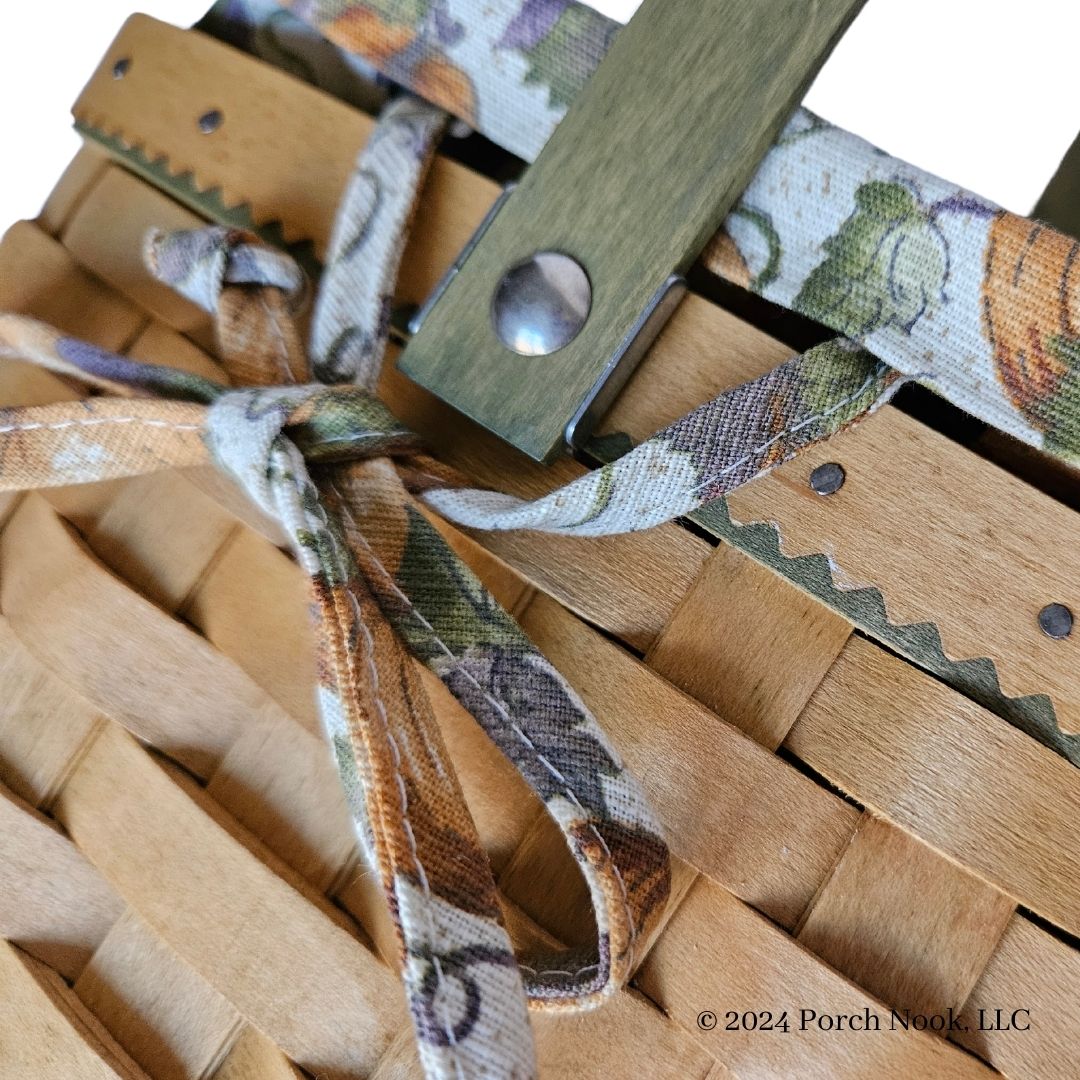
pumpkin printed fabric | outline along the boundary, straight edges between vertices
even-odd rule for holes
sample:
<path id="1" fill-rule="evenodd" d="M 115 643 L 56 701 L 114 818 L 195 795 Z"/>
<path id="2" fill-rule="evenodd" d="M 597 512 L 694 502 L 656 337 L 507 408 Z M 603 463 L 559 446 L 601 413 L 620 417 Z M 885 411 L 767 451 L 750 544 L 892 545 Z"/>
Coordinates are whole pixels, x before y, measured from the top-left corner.
<path id="1" fill-rule="evenodd" d="M 216 227 L 149 237 L 145 256 L 153 274 L 214 314 L 228 385 L 108 353 L 17 315 L 0 317 L 0 354 L 30 360 L 111 393 L 80 402 L 0 410 L 0 490 L 87 482 L 214 460 L 282 527 L 310 581 L 319 639 L 319 708 L 363 852 L 383 889 L 397 932 L 403 981 L 425 1071 L 432 1077 L 534 1076 L 528 1008 L 588 1008 L 624 985 L 663 914 L 670 887 L 669 854 L 646 798 L 581 700 L 446 544 L 427 513 L 486 529 L 530 528 L 587 536 L 646 528 L 694 510 L 870 414 L 907 379 L 918 379 L 986 421 L 1073 461 L 1080 457 L 1074 242 L 887 156 L 802 110 L 795 114 L 705 256 L 712 268 L 844 334 L 697 408 L 618 460 L 532 502 L 472 489 L 432 458 L 372 394 L 390 329 L 388 313 L 408 222 L 445 118 L 436 107 L 400 97 L 388 106 L 347 187 L 305 346 L 295 317 L 306 285 L 293 261 L 238 230 Z M 362 52 L 367 61 L 523 150 L 549 131 L 608 45 L 614 25 L 566 0 L 450 0 L 375 0 L 354 4 L 296 2 L 295 8 Z M 516 955 L 503 921 L 499 895 L 413 660 L 424 663 L 471 714 L 534 790 L 564 835 L 593 899 L 597 934 L 592 948 Z"/>
<path id="2" fill-rule="evenodd" d="M 424 491 L 424 501 L 448 519 L 470 527 L 485 529 L 529 529 L 583 536 L 595 536 L 646 529 L 691 512 L 791 459 L 799 452 L 870 415 L 904 383 L 903 378 L 863 350 L 843 342 L 827 342 L 755 379 L 707 402 L 622 457 L 545 496 L 528 502 L 497 492 L 438 488 Z"/>
<path id="3" fill-rule="evenodd" d="M 403 981 L 425 1071 L 432 1077 L 535 1076 L 528 1008 L 589 1008 L 620 989 L 663 913 L 670 886 L 669 854 L 643 793 L 578 696 L 448 546 L 404 488 L 401 476 L 436 477 L 441 471 L 371 393 L 388 333 L 384 294 L 396 275 L 408 218 L 445 117 L 413 98 L 391 103 L 358 163 L 333 237 L 309 360 L 292 317 L 302 281 L 294 264 L 241 231 L 215 227 L 149 237 L 146 261 L 156 276 L 213 312 L 229 387 L 162 366 L 135 362 L 72 339 L 23 316 L 0 316 L 0 355 L 19 356 L 108 391 L 137 389 L 160 397 L 101 396 L 55 406 L 6 409 L 0 413 L 0 489 L 95 481 L 213 460 L 234 476 L 258 505 L 280 523 L 311 583 L 318 642 L 318 691 L 321 716 L 363 853 L 380 881 L 397 931 Z M 503 922 L 498 892 L 413 658 L 429 666 L 517 768 L 560 828 L 595 901 L 596 937 L 592 949 L 515 953 Z M 314 362 L 325 372 L 348 383 L 312 382 Z"/>
<path id="4" fill-rule="evenodd" d="M 668 851 L 646 799 L 578 696 L 445 543 L 415 499 L 455 520 L 496 528 L 538 528 L 589 535 L 645 528 L 699 506 L 869 413 L 901 382 L 885 365 L 845 342 L 825 345 L 709 402 L 620 460 L 533 504 L 462 487 L 372 395 L 390 328 L 387 313 L 408 220 L 444 116 L 412 98 L 392 102 L 357 163 L 338 216 L 315 308 L 310 351 L 304 348 L 293 316 L 305 287 L 295 263 L 243 232 L 218 226 L 148 237 L 144 256 L 154 275 L 215 315 L 219 355 L 233 386 L 108 353 L 21 316 L 0 316 L 0 354 L 27 359 L 107 391 L 138 391 L 155 397 L 101 396 L 72 404 L 4 410 L 0 418 L 0 490 L 86 482 L 214 461 L 233 475 L 262 509 L 281 524 L 311 584 L 319 638 L 319 707 L 363 851 L 382 884 L 399 936 L 404 983 L 425 1068 L 431 1076 L 531 1076 L 534 1070 L 526 1003 L 543 1008 L 587 1008 L 615 992 L 631 976 L 644 942 L 661 920 L 671 883 Z M 410 654 L 432 670 L 525 778 L 564 834 L 593 897 L 597 938 L 593 949 L 516 957 L 504 927 L 494 881 Z"/>
<path id="5" fill-rule="evenodd" d="M 370 107 L 373 89 L 370 77 L 377 74 L 444 108 L 514 154 L 529 161 L 536 156 L 614 40 L 621 25 L 575 0 L 217 0 L 199 27 L 354 104 Z"/>
<path id="6" fill-rule="evenodd" d="M 750 288 L 773 301 L 803 313 L 855 340 L 895 369 L 919 381 L 978 418 L 1026 442 L 1074 461 L 1080 457 L 1080 407 L 1076 269 L 1077 243 L 1050 228 L 1009 213 L 971 193 L 880 153 L 864 141 L 824 123 L 804 110 L 797 113 L 767 157 L 723 229 L 731 244 L 716 253 L 714 268 L 730 277 L 744 276 Z"/>
<path id="7" fill-rule="evenodd" d="M 883 152 L 800 108 L 784 129 L 706 253 L 705 263 L 717 272 L 856 341 L 903 376 L 920 381 L 971 414 L 1028 443 L 1075 461 L 1080 457 L 1080 373 L 1073 241 Z M 618 31 L 619 24 L 572 0 L 284 0 L 291 14 L 385 75 L 455 113 L 505 148 L 529 160 L 536 156 Z M 262 25 L 284 10 L 268 0 L 232 0 L 214 10 L 218 24 Z M 435 57 L 455 70 L 452 79 L 433 80 L 415 75 L 417 57 Z M 468 84 L 467 102 L 457 88 Z M 364 34 L 345 29 L 364 25 Z"/>
<path id="8" fill-rule="evenodd" d="M 479 4 L 473 0 L 368 0 L 357 4 L 343 0 L 293 0 L 285 6 L 347 52 L 358 54 L 391 80 L 436 103 L 480 130 L 499 132 L 498 141 L 518 155 L 531 158 L 539 148 L 538 134 L 545 140 L 608 49 L 619 25 L 575 0 L 496 0 Z M 275 16 L 262 0 L 254 0 L 245 16 L 233 6 L 225 15 L 232 24 L 241 21 L 260 24 Z"/>

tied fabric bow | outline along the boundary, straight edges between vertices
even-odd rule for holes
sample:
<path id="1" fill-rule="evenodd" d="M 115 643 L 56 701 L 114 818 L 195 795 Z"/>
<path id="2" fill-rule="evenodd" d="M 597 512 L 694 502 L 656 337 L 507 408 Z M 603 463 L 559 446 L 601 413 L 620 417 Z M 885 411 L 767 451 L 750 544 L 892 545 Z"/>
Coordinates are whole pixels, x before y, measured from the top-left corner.
<path id="1" fill-rule="evenodd" d="M 80 483 L 214 461 L 235 477 L 258 505 L 281 524 L 313 586 L 319 647 L 319 705 L 361 847 L 383 886 L 398 934 L 404 984 L 425 1070 L 431 1077 L 530 1077 L 536 1073 L 526 1002 L 542 1008 L 587 1008 L 616 991 L 632 973 L 642 944 L 661 918 L 670 883 L 669 854 L 647 800 L 580 699 L 427 521 L 416 500 L 459 524 L 491 529 L 530 528 L 586 536 L 642 529 L 691 511 L 867 415 L 894 393 L 904 377 L 843 340 L 822 345 L 703 405 L 621 458 L 532 503 L 496 492 L 467 490 L 382 406 L 373 392 L 387 343 L 389 308 L 409 221 L 445 117 L 436 108 L 403 97 L 388 105 L 348 184 L 335 226 L 305 351 L 294 317 L 305 279 L 290 258 L 237 231 L 217 227 L 149 237 L 146 255 L 152 273 L 213 314 L 228 386 L 166 366 L 132 362 L 20 316 L 0 316 L 0 355 L 17 356 L 115 393 L 74 403 L 0 410 L 0 491 Z M 595 949 L 516 959 L 501 918 L 497 889 L 412 658 L 433 670 L 525 778 L 561 829 L 590 890 L 598 929 Z"/>
<path id="2" fill-rule="evenodd" d="M 578 697 L 455 555 L 417 507 L 418 500 L 457 524 L 488 529 L 530 528 L 584 536 L 643 529 L 694 510 L 871 413 L 907 379 L 918 379 L 986 422 L 1074 463 L 1080 459 L 1080 302 L 1074 274 L 1080 244 L 894 159 L 799 109 L 706 255 L 723 276 L 870 346 L 887 364 L 844 339 L 825 343 L 695 410 L 618 460 L 532 503 L 494 492 L 467 490 L 390 415 L 373 394 L 387 339 L 389 304 L 411 213 L 444 117 L 422 103 L 402 98 L 388 106 L 347 187 L 320 287 L 309 348 L 305 351 L 292 313 L 305 284 L 292 260 L 235 231 L 213 228 L 153 238 L 147 252 L 153 272 L 214 315 L 230 388 L 168 367 L 129 362 L 24 318 L 0 315 L 0 353 L 32 361 L 121 395 L 53 406 L 0 410 L 0 490 L 79 483 L 216 460 L 283 526 L 312 583 L 318 624 L 320 708 L 362 849 L 381 880 L 398 931 L 404 982 L 425 1071 L 434 1077 L 529 1076 L 536 1074 L 525 1002 L 547 1008 L 590 1007 L 628 978 L 669 894 L 669 856 L 646 800 Z M 563 832 L 591 890 L 598 933 L 593 952 L 516 959 L 500 918 L 497 890 L 411 657 L 433 670 L 534 788 Z M 540 98 L 533 94 L 502 107 L 485 101 L 484 122 L 510 117 L 532 150 L 553 125 L 524 115 Z M 583 78 L 606 48 L 607 32 L 596 48 L 564 50 Z M 459 79 L 423 88 L 443 97 Z"/>
<path id="3" fill-rule="evenodd" d="M 281 524 L 311 582 L 316 611 L 320 710 L 362 850 L 381 883 L 397 929 L 403 980 L 425 1072 L 432 1077 L 535 1076 L 527 1001 L 544 1008 L 590 1007 L 621 987 L 633 969 L 636 950 L 659 919 L 669 891 L 669 855 L 648 803 L 583 703 L 417 509 L 400 476 L 428 486 L 446 474 L 371 394 L 386 342 L 388 306 L 413 205 L 445 117 L 416 100 L 400 99 L 388 107 L 350 178 L 314 313 L 310 364 L 291 314 L 304 281 L 291 260 L 242 233 L 217 227 L 149 238 L 146 259 L 155 274 L 214 313 L 223 365 L 236 389 L 171 368 L 128 361 L 18 316 L 0 316 L 0 351 L 128 396 L 100 396 L 61 405 L 0 410 L 0 486 L 9 490 L 99 480 L 214 460 L 236 477 L 253 499 Z M 516 958 L 501 917 L 498 891 L 412 657 L 433 670 L 532 786 L 562 830 L 588 884 L 596 911 L 597 941 L 593 950 Z M 131 388 L 168 398 L 131 397 Z"/>

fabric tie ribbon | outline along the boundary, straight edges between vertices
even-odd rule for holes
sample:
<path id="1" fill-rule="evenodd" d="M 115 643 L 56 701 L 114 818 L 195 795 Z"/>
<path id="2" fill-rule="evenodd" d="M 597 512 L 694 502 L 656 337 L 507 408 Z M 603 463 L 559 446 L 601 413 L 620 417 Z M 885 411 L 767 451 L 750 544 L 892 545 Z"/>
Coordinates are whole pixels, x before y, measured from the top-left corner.
<path id="1" fill-rule="evenodd" d="M 1080 244 L 889 156 L 801 109 L 795 113 L 704 258 L 718 274 L 855 339 L 830 341 L 705 404 L 613 462 L 534 502 L 466 487 L 382 406 L 373 392 L 386 347 L 390 305 L 408 223 L 445 117 L 432 107 L 404 97 L 387 107 L 348 184 L 319 286 L 308 350 L 297 327 L 307 284 L 292 260 L 239 232 L 216 227 L 150 238 L 146 259 L 154 274 L 213 315 L 229 387 L 170 367 L 132 362 L 19 316 L 0 316 L 0 354 L 28 360 L 110 392 L 75 403 L 0 410 L 0 490 L 66 485 L 215 461 L 283 528 L 316 598 L 319 706 L 361 848 L 383 887 L 397 931 L 403 979 L 424 1068 L 430 1077 L 531 1077 L 536 1071 L 526 1008 L 585 1008 L 615 992 L 629 977 L 663 911 L 670 884 L 669 856 L 648 803 L 582 702 L 445 542 L 425 510 L 465 526 L 594 535 L 642 529 L 693 511 L 868 415 L 909 379 L 919 380 L 984 421 L 1074 463 L 1080 460 L 1080 295 L 1074 274 Z M 528 0 L 462 0 L 453 38 L 462 72 L 444 55 L 442 22 L 404 8 L 357 35 L 337 0 L 319 0 L 303 10 L 335 37 L 525 156 L 534 155 L 615 34 L 613 24 L 578 4 L 555 2 L 542 20 Z M 589 887 L 597 920 L 593 949 L 516 958 L 501 918 L 497 889 L 413 659 L 436 674 L 525 778 L 561 829 Z"/>
<path id="2" fill-rule="evenodd" d="M 387 341 L 389 307 L 408 221 L 445 117 L 437 110 L 409 98 L 390 104 L 358 161 L 337 221 L 315 311 L 310 356 L 302 347 L 295 317 L 304 281 L 290 259 L 243 233 L 216 227 L 149 237 L 145 256 L 154 274 L 213 312 L 222 364 L 232 388 L 164 365 L 134 363 L 21 316 L 0 315 L 0 354 L 31 361 L 113 393 L 56 405 L 0 410 L 0 488 L 10 490 L 93 481 L 215 461 L 282 527 L 311 583 L 316 614 L 319 707 L 361 849 L 383 887 L 397 932 L 403 980 L 425 1072 L 437 1077 L 535 1076 L 527 1002 L 538 1008 L 588 1008 L 618 990 L 633 971 L 642 943 L 659 921 L 670 889 L 669 854 L 645 797 L 580 699 L 452 550 L 406 490 L 455 482 L 371 393 Z M 597 935 L 593 948 L 516 957 L 503 921 L 498 891 L 413 658 L 435 673 L 524 777 L 563 833 L 594 900 Z"/>
<path id="3" fill-rule="evenodd" d="M 302 344 L 297 315 L 306 298 L 304 277 L 289 257 L 238 231 L 217 227 L 149 237 L 145 259 L 154 275 L 213 314 L 227 386 L 171 367 L 130 361 L 20 316 L 0 315 L 0 354 L 31 361 L 109 392 L 79 402 L 0 410 L 0 491 L 65 485 L 214 462 L 231 474 L 262 509 L 280 523 L 311 583 L 316 612 L 319 707 L 361 848 L 382 884 L 397 931 L 404 984 L 425 1071 L 433 1077 L 534 1076 L 535 1066 L 527 1008 L 589 1008 L 623 986 L 662 915 L 670 884 L 669 855 L 648 802 L 581 700 L 441 537 L 428 512 L 470 527 L 598 535 L 647 528 L 695 510 L 870 414 L 918 371 L 899 371 L 848 340 L 829 341 L 706 403 L 620 458 L 535 501 L 468 488 L 391 415 L 373 393 L 387 344 L 390 305 L 408 224 L 445 118 L 436 108 L 402 97 L 388 106 L 358 161 L 342 201 L 315 303 L 309 349 Z M 594 948 L 516 957 L 502 920 L 498 891 L 414 662 L 417 658 L 439 678 L 523 776 L 563 833 L 589 888 L 598 929 Z M 923 274 L 925 250 L 910 264 L 893 258 L 890 272 Z M 760 292 L 779 279 L 774 271 L 754 279 Z M 842 295 L 846 312 L 861 291 Z M 962 341 L 978 332 L 964 324 Z"/>

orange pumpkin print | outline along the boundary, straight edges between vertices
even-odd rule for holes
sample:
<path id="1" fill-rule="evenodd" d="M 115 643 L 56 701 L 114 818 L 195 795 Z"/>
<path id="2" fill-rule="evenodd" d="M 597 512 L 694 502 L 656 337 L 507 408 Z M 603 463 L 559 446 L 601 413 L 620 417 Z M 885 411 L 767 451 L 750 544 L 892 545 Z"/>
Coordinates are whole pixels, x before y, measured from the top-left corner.
<path id="1" fill-rule="evenodd" d="M 435 55 L 421 60 L 413 70 L 411 84 L 414 91 L 422 97 L 438 105 L 475 127 L 476 120 L 476 100 L 472 82 L 465 72 L 443 57 Z"/>
<path id="2" fill-rule="evenodd" d="M 374 10 L 366 6 L 360 5 L 349 8 L 339 16 L 322 26 L 323 33 L 334 43 L 349 51 L 360 54 L 375 64 L 384 63 L 407 47 L 416 38 L 415 28 L 405 24 L 386 21 Z"/>
<path id="3" fill-rule="evenodd" d="M 1080 269 L 1075 265 L 1080 243 L 1050 228 L 1009 213 L 1001 213 L 991 223 L 985 258 L 982 290 L 983 330 L 992 347 L 996 371 L 1010 399 L 1037 428 L 1046 428 L 1048 407 L 1070 367 L 1061 344 L 1080 337 Z"/>

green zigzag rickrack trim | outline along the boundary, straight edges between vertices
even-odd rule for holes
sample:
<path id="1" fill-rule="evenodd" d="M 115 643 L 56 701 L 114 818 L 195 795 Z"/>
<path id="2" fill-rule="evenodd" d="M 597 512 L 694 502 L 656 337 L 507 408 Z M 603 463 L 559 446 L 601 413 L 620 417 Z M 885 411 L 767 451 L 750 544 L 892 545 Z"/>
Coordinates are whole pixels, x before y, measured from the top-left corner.
<path id="1" fill-rule="evenodd" d="M 984 657 L 955 661 L 945 656 L 938 628 L 931 621 L 899 625 L 888 620 L 883 594 L 876 586 L 845 590 L 836 586 L 827 557 L 822 553 L 789 557 L 780 550 L 780 532 L 774 524 L 760 522 L 740 524 L 732 520 L 726 500 L 721 499 L 690 516 L 696 523 L 777 572 L 853 622 L 860 629 L 934 675 L 953 688 L 1076 764 L 1080 766 L 1080 736 L 1065 735 L 1058 725 L 1053 703 L 1046 693 L 1012 698 L 1002 693 L 994 660 Z"/>
<path id="2" fill-rule="evenodd" d="M 1041 694 L 1010 698 L 1002 692 L 994 662 L 986 657 L 955 661 L 944 655 L 939 630 L 931 621 L 897 626 L 888 619 L 881 590 L 873 586 L 847 590 L 836 586 L 827 558 L 821 553 L 788 557 L 781 552 L 779 530 L 771 523 L 739 524 L 732 520 L 724 498 L 688 516 L 710 534 L 731 544 L 787 579 L 851 621 L 855 626 L 1075 764 L 1080 766 L 1080 737 L 1061 732 L 1050 696 Z M 249 204 L 225 205 L 220 187 L 199 190 L 190 171 L 172 173 L 164 156 L 151 160 L 142 149 L 83 122 L 75 121 L 76 131 L 94 140 L 153 185 L 212 221 L 250 230 L 270 244 L 288 252 L 315 281 L 322 270 L 311 242 L 286 243 L 280 222 L 254 223 Z M 618 433 L 591 440 L 586 450 L 600 462 L 612 461 L 633 447 L 628 436 Z"/>
<path id="3" fill-rule="evenodd" d="M 837 587 L 827 556 L 820 553 L 789 557 L 781 551 L 779 528 L 767 522 L 736 523 L 731 517 L 726 498 L 721 498 L 687 517 L 711 535 L 733 545 L 842 615 L 870 637 L 893 650 L 1076 765 L 1080 765 L 1080 736 L 1066 734 L 1060 730 L 1052 701 L 1046 693 L 1009 698 L 1001 689 L 995 663 L 988 657 L 953 660 L 944 654 L 939 631 L 932 621 L 898 625 L 888 619 L 882 590 L 872 586 L 850 589 Z M 590 440 L 586 451 L 601 462 L 611 461 L 631 449 L 633 444 L 627 435 L 619 433 Z"/>
<path id="4" fill-rule="evenodd" d="M 165 155 L 151 160 L 140 146 L 126 144 L 119 136 L 108 134 L 95 126 L 76 120 L 74 126 L 81 135 L 94 141 L 121 160 L 134 172 L 187 207 L 214 222 L 251 231 L 268 243 L 289 253 L 314 281 L 318 280 L 322 267 L 314 252 L 314 247 L 310 240 L 293 243 L 286 242 L 280 221 L 272 221 L 261 224 L 254 222 L 249 204 L 242 203 L 232 207 L 225 205 L 220 187 L 216 186 L 204 190 L 197 188 L 192 171 L 172 172 Z"/>

